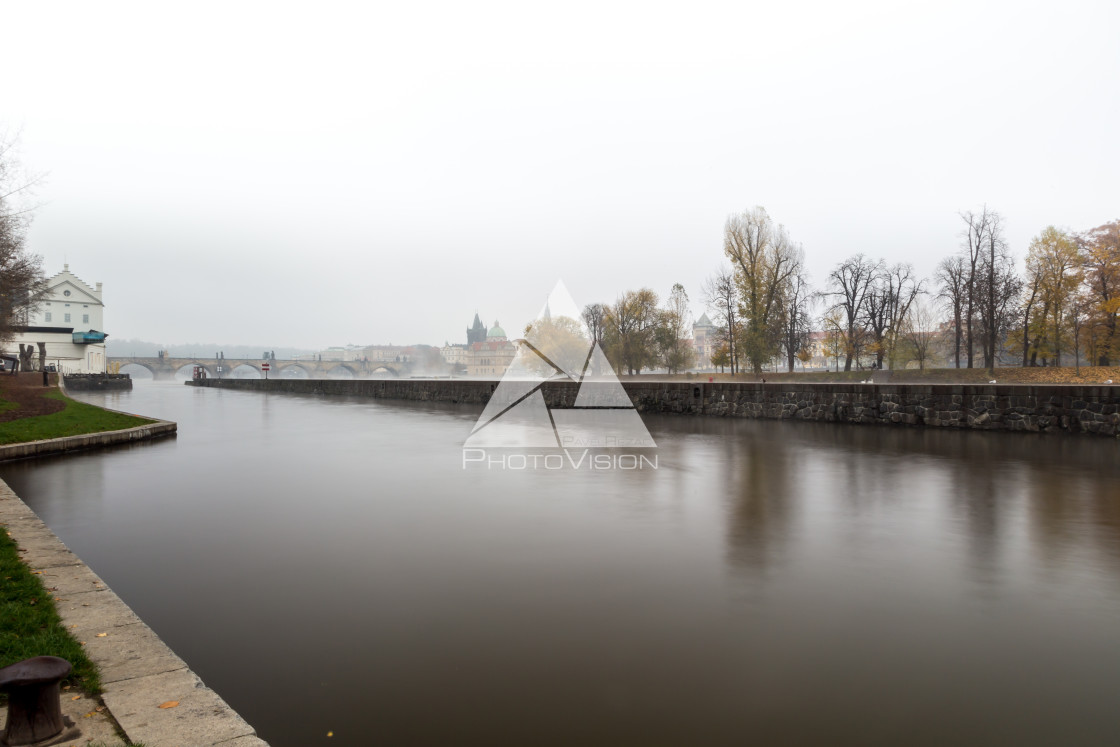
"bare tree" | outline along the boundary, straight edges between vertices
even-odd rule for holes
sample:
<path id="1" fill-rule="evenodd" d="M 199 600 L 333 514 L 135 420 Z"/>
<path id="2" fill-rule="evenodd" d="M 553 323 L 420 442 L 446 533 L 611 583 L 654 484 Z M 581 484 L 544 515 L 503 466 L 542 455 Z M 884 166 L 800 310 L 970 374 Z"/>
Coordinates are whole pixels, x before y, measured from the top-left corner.
<path id="1" fill-rule="evenodd" d="M 739 302 L 738 286 L 735 281 L 734 273 L 726 267 L 721 267 L 703 283 L 702 290 L 706 307 L 711 310 L 719 321 L 717 325 L 717 334 L 727 348 L 728 362 L 732 374 L 736 373 L 736 339 L 740 322 L 738 314 Z"/>
<path id="2" fill-rule="evenodd" d="M 984 365 L 993 377 L 1002 335 L 1011 326 L 1007 308 L 1020 292 L 1022 286 L 1005 240 L 1002 217 L 994 211 L 987 211 L 987 227 L 984 238 L 984 251 L 980 269 L 981 282 L 978 286 L 980 316 L 979 320 L 983 336 Z"/>
<path id="3" fill-rule="evenodd" d="M 938 298 L 947 306 L 951 313 L 954 332 L 954 359 L 956 368 L 961 368 L 961 352 L 963 329 L 963 320 L 967 291 L 967 268 L 963 257 L 958 255 L 945 258 L 939 265 L 935 274 L 935 280 L 939 288 Z"/>
<path id="4" fill-rule="evenodd" d="M 1080 370 L 1081 335 L 1090 318 L 1091 300 L 1084 294 L 1080 294 L 1071 301 L 1068 314 L 1069 318 L 1069 326 L 1073 332 L 1075 370 L 1078 374 Z"/>
<path id="5" fill-rule="evenodd" d="M 1023 281 L 1016 269 L 1012 259 L 1007 253 L 996 254 L 994 270 L 989 267 L 992 258 L 985 256 L 980 274 L 984 280 L 978 287 L 977 299 L 981 310 L 977 321 L 979 329 L 984 365 L 990 375 L 995 376 L 994 368 L 1014 325 L 1017 314 L 1016 305 L 1023 291 Z"/>
<path id="6" fill-rule="evenodd" d="M 601 303 L 587 304 L 582 311 L 582 318 L 587 328 L 593 346 L 598 346 L 602 348 L 608 320 L 609 307 Z M 599 356 L 591 355 L 592 376 L 601 376 L 599 368 Z"/>
<path id="7" fill-rule="evenodd" d="M 28 251 L 25 244 L 26 232 L 34 206 L 29 204 L 28 197 L 32 188 L 39 180 L 25 175 L 20 167 L 16 151 L 19 138 L 0 131 L 0 345 L 10 340 L 14 327 L 26 322 L 27 314 L 36 308 L 46 290 L 41 257 Z"/>
<path id="8" fill-rule="evenodd" d="M 829 309 L 840 312 L 846 325 L 845 352 L 845 371 L 851 371 L 853 358 L 857 358 L 860 351 L 862 332 L 861 322 L 864 314 L 868 295 L 872 284 L 881 271 L 882 261 L 871 262 L 862 254 L 858 254 L 841 263 L 829 274 L 829 286 L 831 290 L 824 295 L 834 301 Z"/>
<path id="9" fill-rule="evenodd" d="M 894 350 L 900 335 L 902 325 L 914 300 L 922 291 L 922 281 L 915 279 L 910 264 L 897 264 L 877 273 L 873 278 L 867 293 L 865 319 L 876 357 L 876 368 L 882 369 L 885 358 L 889 365 L 893 369 Z"/>
<path id="10" fill-rule="evenodd" d="M 919 365 L 919 369 L 923 370 L 930 357 L 932 345 L 937 336 L 937 317 L 926 303 L 916 300 L 909 310 L 903 325 L 905 339 Z"/>
<path id="11" fill-rule="evenodd" d="M 962 249 L 967 270 L 965 292 L 965 309 L 964 318 L 966 334 L 966 345 L 967 367 L 974 368 L 974 322 L 977 308 L 977 284 L 979 280 L 979 271 L 990 231 L 992 216 L 985 205 L 979 213 L 968 211 L 959 214 L 966 225 L 961 234 L 963 242 Z"/>
<path id="12" fill-rule="evenodd" d="M 807 346 L 811 329 L 811 312 L 812 306 L 817 297 L 810 289 L 807 272 L 799 258 L 797 267 L 786 286 L 782 299 L 782 338 L 781 345 L 785 354 L 789 373 L 793 372 L 795 363 L 801 350 Z"/>

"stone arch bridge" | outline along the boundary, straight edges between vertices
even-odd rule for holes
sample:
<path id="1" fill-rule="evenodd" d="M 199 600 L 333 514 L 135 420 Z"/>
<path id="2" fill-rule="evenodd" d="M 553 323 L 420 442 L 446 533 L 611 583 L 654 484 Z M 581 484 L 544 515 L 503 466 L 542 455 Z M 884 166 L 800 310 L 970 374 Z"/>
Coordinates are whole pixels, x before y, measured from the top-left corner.
<path id="1" fill-rule="evenodd" d="M 244 366 L 253 369 L 263 378 L 262 363 L 270 363 L 269 378 L 341 378 L 398 377 L 408 372 L 409 366 L 408 362 L 390 361 L 327 361 L 240 359 L 231 358 L 219 359 L 210 358 L 136 357 L 108 357 L 109 370 L 117 370 L 117 366 L 135 365 L 150 370 L 155 380 L 171 380 L 183 368 L 203 367 L 208 378 L 230 378 L 234 370 Z M 217 370 L 220 365 L 223 371 Z"/>

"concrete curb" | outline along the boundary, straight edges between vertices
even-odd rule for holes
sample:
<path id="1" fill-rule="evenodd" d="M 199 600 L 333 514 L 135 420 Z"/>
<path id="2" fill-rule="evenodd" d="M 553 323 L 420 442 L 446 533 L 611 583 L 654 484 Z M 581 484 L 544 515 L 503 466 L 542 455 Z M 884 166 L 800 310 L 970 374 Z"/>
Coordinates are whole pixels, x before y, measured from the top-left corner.
<path id="1" fill-rule="evenodd" d="M 176 745 L 239 747 L 268 747 L 251 726 L 200 680 L 114 592 L 76 556 L 2 480 L 0 480 L 0 521 L 23 552 L 23 561 L 40 574 L 44 585 L 56 595 L 56 606 L 65 626 L 85 645 L 86 652 L 101 670 L 104 704 L 129 740 L 151 746 Z M 177 707 L 161 709 L 159 704 L 178 700 Z"/>

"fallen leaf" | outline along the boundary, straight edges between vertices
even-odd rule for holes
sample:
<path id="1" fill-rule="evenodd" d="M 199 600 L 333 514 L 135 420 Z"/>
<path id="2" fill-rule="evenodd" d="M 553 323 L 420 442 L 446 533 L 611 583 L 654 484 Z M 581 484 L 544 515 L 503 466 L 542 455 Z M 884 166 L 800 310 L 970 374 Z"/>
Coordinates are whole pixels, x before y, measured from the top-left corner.
<path id="1" fill-rule="evenodd" d="M 104 706 L 98 706 L 94 709 L 98 712 L 102 712 L 107 708 Z"/>
<path id="2" fill-rule="evenodd" d="M 96 637 L 107 637 L 107 633 L 98 633 L 100 634 L 96 634 Z"/>
<path id="3" fill-rule="evenodd" d="M 159 705 L 159 708 L 164 709 L 173 708 L 179 706 L 179 701 L 168 701 Z"/>
<path id="4" fill-rule="evenodd" d="M 72 702 L 73 701 L 79 700 L 81 697 L 80 695 L 76 695 L 71 698 Z"/>

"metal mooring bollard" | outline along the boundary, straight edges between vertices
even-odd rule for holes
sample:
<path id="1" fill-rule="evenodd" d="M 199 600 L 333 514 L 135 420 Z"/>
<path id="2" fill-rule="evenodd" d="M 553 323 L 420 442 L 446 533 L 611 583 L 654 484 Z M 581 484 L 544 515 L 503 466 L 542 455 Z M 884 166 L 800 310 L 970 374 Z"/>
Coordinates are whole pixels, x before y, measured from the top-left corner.
<path id="1" fill-rule="evenodd" d="M 0 743 L 7 746 L 28 745 L 51 738 L 61 733 L 64 727 L 60 702 L 60 682 L 71 670 L 71 664 L 61 657 L 41 656 L 28 659 L 0 669 L 0 690 L 7 692 L 9 697 L 6 727 Z"/>

